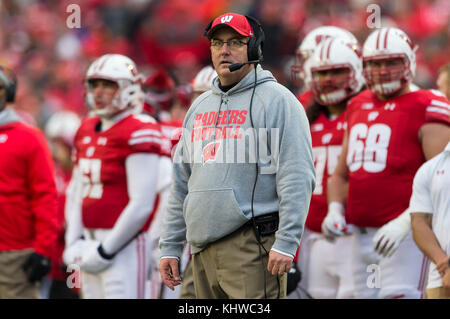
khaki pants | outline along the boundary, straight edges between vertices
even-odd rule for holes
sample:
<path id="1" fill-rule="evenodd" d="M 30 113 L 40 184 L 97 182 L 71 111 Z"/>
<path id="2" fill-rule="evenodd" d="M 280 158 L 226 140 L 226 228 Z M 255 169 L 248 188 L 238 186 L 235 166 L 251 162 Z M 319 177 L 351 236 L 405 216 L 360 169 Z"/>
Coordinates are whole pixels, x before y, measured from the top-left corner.
<path id="1" fill-rule="evenodd" d="M 450 289 L 445 289 L 442 287 L 438 287 L 436 288 L 426 289 L 426 299 L 450 299 Z"/>
<path id="2" fill-rule="evenodd" d="M 179 299 L 195 299 L 195 295 L 194 282 L 192 268 L 192 260 L 190 260 L 187 265 L 183 275 Z"/>
<path id="3" fill-rule="evenodd" d="M 267 271 L 268 256 L 261 247 L 262 263 L 260 256 L 260 250 L 251 225 L 247 224 L 242 227 L 231 234 L 209 245 L 202 251 L 193 255 L 192 262 L 195 291 L 197 298 L 205 299 L 207 298 L 214 299 L 261 299 L 265 298 L 265 289 L 268 298 L 286 298 L 287 273 L 281 276 L 274 276 Z M 275 240 L 275 233 L 261 238 L 262 243 L 268 253 Z"/>
<path id="4" fill-rule="evenodd" d="M 28 282 L 25 272 L 22 270 L 22 266 L 34 250 L 28 249 L 27 250 L 11 251 L 0 251 L 0 299 L 38 299 L 38 283 L 33 284 Z"/>

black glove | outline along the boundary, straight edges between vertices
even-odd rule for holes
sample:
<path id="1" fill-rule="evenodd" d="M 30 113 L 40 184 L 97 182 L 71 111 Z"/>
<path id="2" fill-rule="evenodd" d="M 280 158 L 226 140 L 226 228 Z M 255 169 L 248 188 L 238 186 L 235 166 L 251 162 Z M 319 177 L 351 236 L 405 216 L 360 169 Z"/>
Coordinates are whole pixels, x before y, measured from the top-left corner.
<path id="1" fill-rule="evenodd" d="M 51 267 L 51 260 L 35 252 L 31 254 L 22 267 L 25 272 L 27 276 L 28 281 L 32 283 L 39 281 L 50 271 Z"/>
<path id="2" fill-rule="evenodd" d="M 287 295 L 288 295 L 297 288 L 298 284 L 301 280 L 301 273 L 299 269 L 297 268 L 297 264 L 295 263 L 293 263 L 291 268 L 287 276 Z"/>

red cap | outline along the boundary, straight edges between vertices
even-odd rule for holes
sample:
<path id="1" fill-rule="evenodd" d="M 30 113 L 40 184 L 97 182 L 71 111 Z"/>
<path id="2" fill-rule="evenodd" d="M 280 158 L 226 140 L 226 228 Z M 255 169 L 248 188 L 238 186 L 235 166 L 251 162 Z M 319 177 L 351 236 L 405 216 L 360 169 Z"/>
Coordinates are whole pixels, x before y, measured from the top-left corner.
<path id="1" fill-rule="evenodd" d="M 214 20 L 209 31 L 208 30 L 207 36 L 210 37 L 214 31 L 220 28 L 225 26 L 229 26 L 241 35 L 248 37 L 253 37 L 254 35 L 253 29 L 245 16 L 240 14 L 232 13 L 226 13 L 214 19 Z"/>

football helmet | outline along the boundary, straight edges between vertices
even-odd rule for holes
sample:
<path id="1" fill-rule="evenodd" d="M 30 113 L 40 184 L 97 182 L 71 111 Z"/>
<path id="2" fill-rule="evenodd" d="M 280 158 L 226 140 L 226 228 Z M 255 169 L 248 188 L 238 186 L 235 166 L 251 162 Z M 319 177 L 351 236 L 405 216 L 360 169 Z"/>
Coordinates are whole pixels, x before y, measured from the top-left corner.
<path id="1" fill-rule="evenodd" d="M 201 93 L 210 90 L 213 79 L 217 76 L 217 72 L 210 66 L 206 66 L 200 70 L 193 80 L 191 84 L 192 90 L 195 93 Z"/>
<path id="2" fill-rule="evenodd" d="M 397 28 L 391 27 L 387 27 L 378 29 L 371 33 L 366 40 L 363 47 L 363 72 L 367 85 L 372 92 L 384 95 L 391 95 L 397 92 L 407 85 L 413 78 L 415 74 L 416 64 L 415 52 L 418 48 L 412 42 L 405 32 Z M 374 68 L 371 62 L 384 60 L 385 62 L 400 57 L 403 63 L 400 66 L 396 65 L 389 66 L 388 63 L 383 67 L 378 67 Z"/>
<path id="3" fill-rule="evenodd" d="M 106 54 L 95 60 L 88 69 L 85 80 L 86 90 L 86 100 L 88 107 L 92 108 L 92 112 L 97 115 L 103 117 L 110 117 L 128 108 L 141 108 L 143 101 L 143 95 L 140 84 L 141 77 L 138 72 L 135 63 L 129 58 L 123 55 L 117 54 Z M 103 108 L 96 108 L 96 104 L 94 98 L 90 81 L 95 79 L 100 79 L 112 81 L 118 85 L 118 89 L 110 105 Z"/>
<path id="4" fill-rule="evenodd" d="M 318 104 L 325 105 L 334 105 L 341 102 L 360 91 L 364 83 L 364 78 L 362 72 L 361 48 L 357 43 L 341 38 L 328 38 L 320 43 L 310 59 L 309 66 L 310 64 L 311 80 L 309 86 Z M 320 76 L 319 72 L 324 71 L 335 70 L 337 69 L 349 69 L 348 75 L 344 76 L 337 76 L 333 77 L 329 76 L 324 78 Z"/>
<path id="5" fill-rule="evenodd" d="M 175 100 L 176 96 L 176 85 L 174 80 L 165 69 L 157 69 L 151 74 L 147 77 L 142 85 L 142 88 L 144 92 L 144 110 L 148 113 L 153 116 L 157 114 L 162 111 L 169 111 L 173 104 Z"/>
<path id="6" fill-rule="evenodd" d="M 294 64 L 291 68 L 291 75 L 293 83 L 299 86 L 306 85 L 307 89 L 311 80 L 308 60 L 309 60 L 318 44 L 325 39 L 335 37 L 343 38 L 357 45 L 358 42 L 354 35 L 350 32 L 341 28 L 333 26 L 321 26 L 310 31 L 305 37 L 295 52 L 295 60 Z"/>
<path id="7" fill-rule="evenodd" d="M 53 139 L 61 139 L 64 143 L 72 148 L 75 135 L 81 123 L 80 117 L 76 113 L 69 111 L 60 111 L 53 114 L 47 121 L 45 125 L 45 133 L 48 138 Z"/>

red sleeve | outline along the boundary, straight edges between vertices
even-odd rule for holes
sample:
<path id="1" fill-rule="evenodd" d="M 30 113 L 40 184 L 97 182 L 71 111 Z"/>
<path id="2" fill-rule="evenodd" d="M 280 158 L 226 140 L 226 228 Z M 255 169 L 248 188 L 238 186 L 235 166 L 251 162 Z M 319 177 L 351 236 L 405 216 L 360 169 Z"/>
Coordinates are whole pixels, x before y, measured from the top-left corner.
<path id="1" fill-rule="evenodd" d="M 308 90 L 298 96 L 298 99 L 303 106 L 305 110 L 309 108 L 314 101 L 314 97 L 312 93 L 312 91 Z"/>
<path id="2" fill-rule="evenodd" d="M 426 122 L 437 122 L 445 124 L 450 126 L 450 102 L 443 94 L 438 91 L 434 90 L 429 90 L 427 96 L 427 101 L 425 117 Z"/>
<path id="3" fill-rule="evenodd" d="M 154 153 L 160 155 L 162 154 L 163 142 L 163 136 L 159 124 L 155 123 L 144 123 L 146 124 L 140 125 L 131 132 L 128 139 L 128 143 L 130 154 L 137 153 Z"/>
<path id="4" fill-rule="evenodd" d="M 36 252 L 45 256 L 50 257 L 52 254 L 56 244 L 58 227 L 57 222 L 57 192 L 54 179 L 54 172 L 52 158 L 44 136 L 40 131 L 33 132 L 34 138 L 30 139 L 31 151 L 28 157 L 28 183 L 30 198 L 31 209 L 35 219 L 34 221 L 35 237 L 34 248 Z"/>

